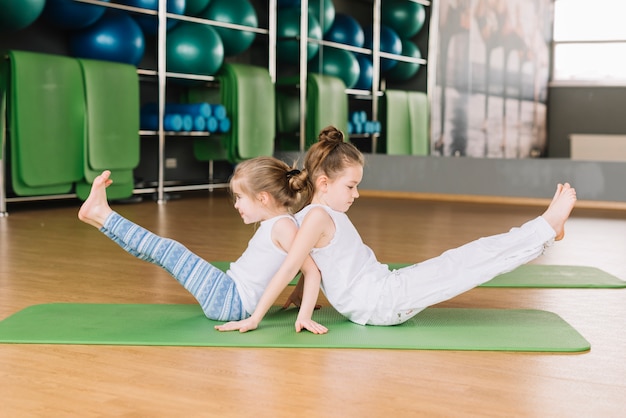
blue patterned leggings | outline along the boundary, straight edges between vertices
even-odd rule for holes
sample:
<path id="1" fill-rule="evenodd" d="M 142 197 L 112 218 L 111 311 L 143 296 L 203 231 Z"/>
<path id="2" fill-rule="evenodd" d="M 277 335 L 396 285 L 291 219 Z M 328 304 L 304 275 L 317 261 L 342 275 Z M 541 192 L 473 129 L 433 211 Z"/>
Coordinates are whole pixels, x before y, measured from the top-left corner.
<path id="1" fill-rule="evenodd" d="M 106 220 L 100 231 L 106 235 L 126 251 L 138 258 L 160 266 L 169 273 L 191 293 L 199 303 L 207 318 L 220 321 L 240 320 L 249 316 L 244 309 L 234 281 L 226 274 L 190 251 L 181 244 L 173 240 L 160 237 L 126 219 L 114 211 Z"/>

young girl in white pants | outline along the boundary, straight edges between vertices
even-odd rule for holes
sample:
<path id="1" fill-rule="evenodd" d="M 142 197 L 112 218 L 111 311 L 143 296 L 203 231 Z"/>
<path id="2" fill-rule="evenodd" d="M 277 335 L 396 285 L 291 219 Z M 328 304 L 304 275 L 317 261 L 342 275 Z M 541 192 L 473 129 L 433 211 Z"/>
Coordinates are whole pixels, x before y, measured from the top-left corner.
<path id="1" fill-rule="evenodd" d="M 343 134 L 334 127 L 327 127 L 320 134 L 319 141 L 310 148 L 305 158 L 304 171 L 299 175 L 306 176 L 313 186 L 314 191 L 311 204 L 296 214 L 300 228 L 285 260 L 273 279 L 281 283 L 294 276 L 305 259 L 311 255 L 322 274 L 321 287 L 331 305 L 350 320 L 358 324 L 383 325 L 395 325 L 406 321 L 427 307 L 446 300 L 488 281 L 500 274 L 511 270 L 541 255 L 552 242 L 563 238 L 565 223 L 576 201 L 576 191 L 568 184 L 558 185 L 552 202 L 542 215 L 506 233 L 479 239 L 458 248 L 446 251 L 442 255 L 415 265 L 392 271 L 384 264 L 378 262 L 372 250 L 365 245 L 346 213 L 358 195 L 357 187 L 362 179 L 364 162 L 362 154 L 351 144 L 344 141 Z M 259 304 L 254 315 L 244 320 L 225 324 L 217 329 L 244 331 L 255 328 L 269 306 Z"/>

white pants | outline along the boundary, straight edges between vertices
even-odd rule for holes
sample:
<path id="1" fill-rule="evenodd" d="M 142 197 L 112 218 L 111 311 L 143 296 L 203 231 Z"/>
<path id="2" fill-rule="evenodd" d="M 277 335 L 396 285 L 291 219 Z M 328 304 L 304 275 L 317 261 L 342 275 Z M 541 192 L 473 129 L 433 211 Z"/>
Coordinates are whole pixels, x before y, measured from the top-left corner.
<path id="1" fill-rule="evenodd" d="M 538 217 L 517 228 L 513 228 L 509 232 L 479 239 L 455 249 L 448 250 L 439 256 L 418 264 L 392 271 L 387 278 L 375 310 L 367 323 L 371 325 L 396 325 L 404 322 L 429 306 L 445 301 L 488 281 L 498 275 L 512 270 L 536 258 L 542 254 L 546 246 L 551 245 L 555 237 L 555 232 L 543 217 Z"/>

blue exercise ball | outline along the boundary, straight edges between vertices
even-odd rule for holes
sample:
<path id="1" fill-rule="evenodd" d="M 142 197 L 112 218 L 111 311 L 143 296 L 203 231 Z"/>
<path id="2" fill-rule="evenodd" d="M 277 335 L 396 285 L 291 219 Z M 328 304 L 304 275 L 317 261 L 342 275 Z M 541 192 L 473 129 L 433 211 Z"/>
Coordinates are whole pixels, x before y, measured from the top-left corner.
<path id="1" fill-rule="evenodd" d="M 45 0 L 0 0 L 0 32 L 10 32 L 19 30 L 30 26 L 43 12 L 45 5 Z"/>
<path id="2" fill-rule="evenodd" d="M 282 62 L 294 64 L 299 63 L 299 51 L 300 41 L 296 38 L 300 36 L 300 9 L 296 8 L 278 9 L 277 16 L 277 59 Z M 313 16 L 308 14 L 308 37 L 312 39 L 322 40 L 322 31 L 320 25 Z M 312 42 L 308 42 L 307 47 L 307 61 L 311 59 L 316 54 L 319 49 L 319 44 Z"/>
<path id="3" fill-rule="evenodd" d="M 70 40 L 70 54 L 76 57 L 119 62 L 137 66 L 143 57 L 145 48 L 144 35 L 139 25 L 127 13 L 109 10 L 94 24 L 84 29 L 72 33 Z"/>
<path id="4" fill-rule="evenodd" d="M 386 0 L 382 2 L 381 11 L 381 19 L 383 24 L 395 30 L 398 35 L 403 38 L 410 38 L 414 36 L 423 28 L 426 18 L 426 12 L 425 7 L 421 4 L 413 1 L 401 0 Z"/>
<path id="5" fill-rule="evenodd" d="M 249 0 L 211 0 L 209 6 L 202 12 L 200 16 L 210 20 L 226 23 L 234 24 L 256 28 L 258 27 L 258 18 L 255 9 Z M 251 45 L 255 38 L 256 34 L 255 32 L 238 29 L 232 29 L 216 26 L 214 27 L 222 39 L 225 56 L 231 56 L 236 55 L 246 50 Z"/>
<path id="6" fill-rule="evenodd" d="M 317 55 L 313 58 L 313 62 L 309 69 L 314 72 L 337 77 L 342 79 L 347 88 L 352 88 L 358 80 L 360 68 L 356 56 L 352 52 L 342 49 L 331 47 L 324 47 L 319 50 Z"/>
<path id="7" fill-rule="evenodd" d="M 420 67 L 419 63 L 408 62 L 402 61 L 398 61 L 396 65 L 385 74 L 389 80 L 404 81 L 410 79 L 417 73 Z M 407 39 L 402 39 L 402 51 L 400 55 L 413 58 L 421 58 L 421 53 L 418 47 L 411 41 Z"/>
<path id="8" fill-rule="evenodd" d="M 373 81 L 373 66 L 371 57 L 359 54 L 356 56 L 359 66 L 359 76 L 354 86 L 355 89 L 366 90 L 371 90 Z"/>
<path id="9" fill-rule="evenodd" d="M 75 2 L 74 0 L 47 0 L 42 16 L 47 21 L 53 25 L 62 29 L 75 30 L 85 28 L 93 24 L 103 16 L 107 8 L 103 6 Z M 107 2 L 110 0 L 103 0 Z"/>
<path id="10" fill-rule="evenodd" d="M 167 70 L 171 72 L 196 74 L 203 75 L 214 75 L 219 70 L 223 63 L 224 57 L 224 50 L 221 38 L 213 27 L 207 25 L 203 25 L 187 22 L 181 22 L 168 33 L 166 44 L 166 62 Z"/>
<path id="11" fill-rule="evenodd" d="M 336 13 L 333 23 L 324 37 L 326 40 L 339 43 L 357 47 L 363 47 L 365 41 L 364 36 L 364 32 L 361 26 L 355 18 L 346 14 L 340 13 Z"/>
<path id="12" fill-rule="evenodd" d="M 381 25 L 380 30 L 380 51 L 396 55 L 400 55 L 402 51 L 402 44 L 401 39 L 394 30 L 384 25 Z M 398 61 L 388 58 L 381 58 L 380 63 L 380 68 L 382 72 L 388 71 L 396 65 Z M 364 46 L 369 49 L 373 49 L 373 29 L 370 25 L 365 31 L 365 41 Z"/>
<path id="13" fill-rule="evenodd" d="M 189 16 L 197 16 L 204 10 L 209 6 L 210 0 L 186 0 L 185 10 L 185 14 Z"/>
<path id="14" fill-rule="evenodd" d="M 319 22 L 322 29 L 323 35 L 329 30 L 333 23 L 335 18 L 336 11 L 332 0 L 309 0 L 308 4 L 309 14 L 313 15 Z"/>
<path id="15" fill-rule="evenodd" d="M 158 17 L 140 14 L 133 14 L 131 15 L 139 24 L 146 35 L 155 35 L 158 31 Z M 117 0 L 119 3 L 134 7 L 152 10 L 158 10 L 159 0 Z M 184 15 L 186 4 L 186 0 L 167 0 L 167 12 L 175 14 Z M 175 19 L 167 19 L 167 24 L 166 26 L 168 30 L 174 27 L 179 21 Z"/>

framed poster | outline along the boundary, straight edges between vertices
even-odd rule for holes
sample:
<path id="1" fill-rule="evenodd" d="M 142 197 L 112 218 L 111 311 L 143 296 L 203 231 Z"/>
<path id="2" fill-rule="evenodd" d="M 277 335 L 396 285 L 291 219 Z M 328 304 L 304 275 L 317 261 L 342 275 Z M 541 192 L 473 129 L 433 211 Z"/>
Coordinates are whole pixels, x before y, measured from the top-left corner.
<path id="1" fill-rule="evenodd" d="M 552 36 L 552 2 L 548 0 L 441 0 L 434 3 L 438 10 L 438 29 L 435 53 L 435 79 L 431 97 L 431 154 L 446 156 L 462 156 L 496 158 L 517 158 L 542 157 L 546 152 L 546 106 L 550 64 L 550 44 Z M 432 55 L 429 64 L 433 63 Z"/>

